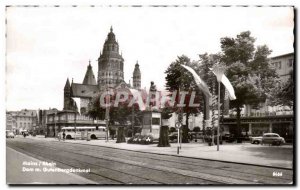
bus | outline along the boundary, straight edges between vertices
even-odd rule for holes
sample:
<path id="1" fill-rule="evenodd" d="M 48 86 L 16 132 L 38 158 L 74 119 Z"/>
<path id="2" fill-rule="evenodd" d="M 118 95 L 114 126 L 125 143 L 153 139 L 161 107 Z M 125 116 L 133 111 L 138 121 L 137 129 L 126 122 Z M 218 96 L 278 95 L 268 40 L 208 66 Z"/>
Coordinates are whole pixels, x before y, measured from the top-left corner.
<path id="1" fill-rule="evenodd" d="M 59 135 L 62 139 L 63 135 L 63 132 L 65 132 L 65 138 L 68 139 L 75 139 L 81 138 L 81 139 L 89 137 L 91 139 L 95 139 L 106 138 L 106 127 L 100 126 L 96 127 L 92 126 L 94 127 L 86 126 L 88 127 L 63 127 L 60 132 Z"/>

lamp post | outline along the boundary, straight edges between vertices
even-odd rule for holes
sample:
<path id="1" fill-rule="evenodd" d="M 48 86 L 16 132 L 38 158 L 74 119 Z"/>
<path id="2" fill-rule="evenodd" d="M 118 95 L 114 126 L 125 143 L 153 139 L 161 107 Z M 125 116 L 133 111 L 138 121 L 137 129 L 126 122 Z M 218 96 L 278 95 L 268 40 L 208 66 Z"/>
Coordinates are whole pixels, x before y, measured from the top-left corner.
<path id="1" fill-rule="evenodd" d="M 182 112 L 182 108 L 179 108 L 178 119 L 178 120 L 175 125 L 175 129 L 176 128 L 178 133 L 177 136 L 178 134 L 177 139 L 177 154 L 179 154 L 179 149 L 181 149 L 181 136 L 180 131 L 182 124 L 183 116 Z M 180 88 L 179 86 L 178 93 L 178 105 L 180 101 Z"/>
<path id="2" fill-rule="evenodd" d="M 55 139 L 55 135 L 56 125 L 56 113 L 54 113 L 54 137 Z"/>
<path id="3" fill-rule="evenodd" d="M 75 110 L 74 123 L 74 130 L 75 132 L 74 139 L 76 142 L 76 125 L 77 115 L 77 111 Z"/>
<path id="4" fill-rule="evenodd" d="M 217 136 L 217 151 L 219 151 L 219 145 L 220 141 L 219 143 L 220 133 L 220 83 L 222 79 L 223 73 L 224 75 L 225 68 L 218 64 L 219 65 L 216 65 L 213 69 L 213 71 L 217 78 L 218 84 L 218 105 L 217 103 L 218 109 L 218 119 Z"/>
<path id="5" fill-rule="evenodd" d="M 106 89 L 106 98 L 105 96 L 106 102 L 105 101 L 106 109 L 105 115 L 106 127 L 106 142 L 110 141 L 109 140 L 108 134 L 109 120 L 109 105 L 110 99 L 108 91 L 108 86 Z"/>

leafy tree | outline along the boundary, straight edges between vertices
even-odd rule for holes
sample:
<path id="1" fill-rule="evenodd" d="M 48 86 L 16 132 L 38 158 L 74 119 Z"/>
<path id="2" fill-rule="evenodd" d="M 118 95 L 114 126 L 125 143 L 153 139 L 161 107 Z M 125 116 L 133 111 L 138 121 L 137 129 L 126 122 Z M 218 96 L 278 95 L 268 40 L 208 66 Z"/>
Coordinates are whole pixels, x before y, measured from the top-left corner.
<path id="1" fill-rule="evenodd" d="M 277 76 L 275 69 L 271 67 L 268 62 L 268 57 L 272 51 L 265 45 L 256 47 L 254 46 L 255 38 L 251 36 L 250 30 L 245 32 L 241 32 L 236 38 L 232 38 L 228 37 L 221 38 L 221 48 L 222 52 L 221 57 L 221 62 L 225 63 L 227 68 L 226 75 L 231 82 L 235 90 L 236 100 L 230 101 L 230 106 L 235 109 L 236 113 L 237 121 L 237 127 L 235 133 L 237 137 L 241 135 L 241 128 L 240 130 L 241 123 L 240 119 L 241 115 L 241 109 L 245 104 L 256 105 L 260 103 L 265 101 L 275 84 L 275 80 Z"/>
<path id="2" fill-rule="evenodd" d="M 188 120 L 190 115 L 193 114 L 198 114 L 200 110 L 199 107 L 190 107 L 189 105 L 189 101 L 191 97 L 191 93 L 187 94 L 184 101 L 185 105 L 185 107 L 177 107 L 177 104 L 178 106 L 180 100 L 178 92 L 181 91 L 187 91 L 191 92 L 197 90 L 196 85 L 193 78 L 191 74 L 184 69 L 184 68 L 180 66 L 181 64 L 190 66 L 194 68 L 195 68 L 196 64 L 195 62 L 191 62 L 191 61 L 187 56 L 183 55 L 176 58 L 178 59 L 173 62 L 172 62 L 165 72 L 166 74 L 166 89 L 171 92 L 176 91 L 177 91 L 177 94 L 174 109 L 173 111 L 179 114 L 179 117 L 181 121 L 183 112 L 185 114 L 186 122 L 182 129 L 183 134 L 182 141 L 183 143 L 187 143 L 189 142 L 188 137 L 188 130 L 189 132 L 188 124 Z M 194 100 L 195 103 L 199 102 L 199 93 L 196 93 L 195 102 Z"/>
<path id="3" fill-rule="evenodd" d="M 201 78 L 205 81 L 213 97 L 217 98 L 218 93 L 217 90 L 217 85 L 218 85 L 216 77 L 211 70 L 215 65 L 220 63 L 221 55 L 219 54 L 211 54 L 205 53 L 199 55 L 200 61 L 199 59 L 198 73 L 200 73 Z M 205 108 L 206 101 L 204 96 L 202 96 L 201 101 L 201 105 L 205 105 L 200 107 L 202 112 L 204 113 L 203 116 L 203 126 L 205 126 L 205 119 L 207 118 L 206 114 L 208 114 Z M 221 107 L 221 112 L 224 104 L 224 98 L 225 90 L 223 86 L 221 85 L 220 91 Z M 213 105 L 210 106 L 210 110 L 217 110 L 217 102 L 213 102 Z M 205 132 L 205 127 L 204 129 L 204 134 Z M 213 119 L 212 122 L 214 122 Z"/>
<path id="4" fill-rule="evenodd" d="M 279 80 L 278 81 L 277 85 L 276 85 L 270 95 L 270 105 L 274 106 L 275 105 L 288 106 L 292 108 L 293 110 L 294 102 L 294 84 L 293 71 L 291 71 L 290 74 L 290 76 L 287 81 L 283 81 Z"/>

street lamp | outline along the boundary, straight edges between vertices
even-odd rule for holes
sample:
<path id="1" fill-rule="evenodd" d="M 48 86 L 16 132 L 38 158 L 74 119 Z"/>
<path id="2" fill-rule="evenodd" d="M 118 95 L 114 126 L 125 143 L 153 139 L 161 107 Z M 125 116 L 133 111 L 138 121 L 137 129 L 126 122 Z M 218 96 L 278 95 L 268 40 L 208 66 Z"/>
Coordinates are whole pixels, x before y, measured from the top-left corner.
<path id="1" fill-rule="evenodd" d="M 217 104 L 218 108 L 218 119 L 217 136 L 217 151 L 219 151 L 219 145 L 220 141 L 219 143 L 220 131 L 220 83 L 222 79 L 222 77 L 224 74 L 225 68 L 218 64 L 219 65 L 214 66 L 213 71 L 217 78 L 218 84 L 218 106 Z"/>
<path id="2" fill-rule="evenodd" d="M 106 109 L 105 116 L 106 126 L 106 142 L 110 141 L 109 140 L 108 134 L 109 120 L 109 105 L 110 99 L 108 87 L 106 89 L 106 98 L 105 96 L 106 102 L 105 101 Z"/>

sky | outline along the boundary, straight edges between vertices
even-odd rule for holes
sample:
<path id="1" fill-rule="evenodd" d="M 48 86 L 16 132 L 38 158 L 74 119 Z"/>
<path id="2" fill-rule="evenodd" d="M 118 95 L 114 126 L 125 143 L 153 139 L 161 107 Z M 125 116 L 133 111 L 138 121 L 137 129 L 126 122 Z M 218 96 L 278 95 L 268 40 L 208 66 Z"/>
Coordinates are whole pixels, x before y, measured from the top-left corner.
<path id="1" fill-rule="evenodd" d="M 165 76 L 164 72 L 170 64 L 179 56 L 183 54 L 194 60 L 198 60 L 198 54 L 206 53 L 216 53 L 220 51 L 220 37 L 234 37 L 241 32 L 249 30 L 256 39 L 256 45 L 266 45 L 273 51 L 271 56 L 294 52 L 293 46 L 294 38 L 293 33 L 294 25 L 293 21 L 294 17 L 293 9 L 289 7 L 210 7 L 206 6 L 200 7 L 110 7 L 106 6 L 92 7 L 86 6 L 72 7 L 68 6 L 60 7 L 9 7 L 6 11 L 6 95 L 6 110 L 34 109 L 63 108 L 63 90 L 67 77 L 77 83 L 82 83 L 90 59 L 96 79 L 97 77 L 98 65 L 97 60 L 111 26 L 117 38 L 124 60 L 124 78 L 127 83 L 131 79 L 135 63 L 139 62 L 142 75 L 142 87 L 150 87 L 150 81 L 154 81 L 159 89 L 164 89 L 165 81 Z"/>

